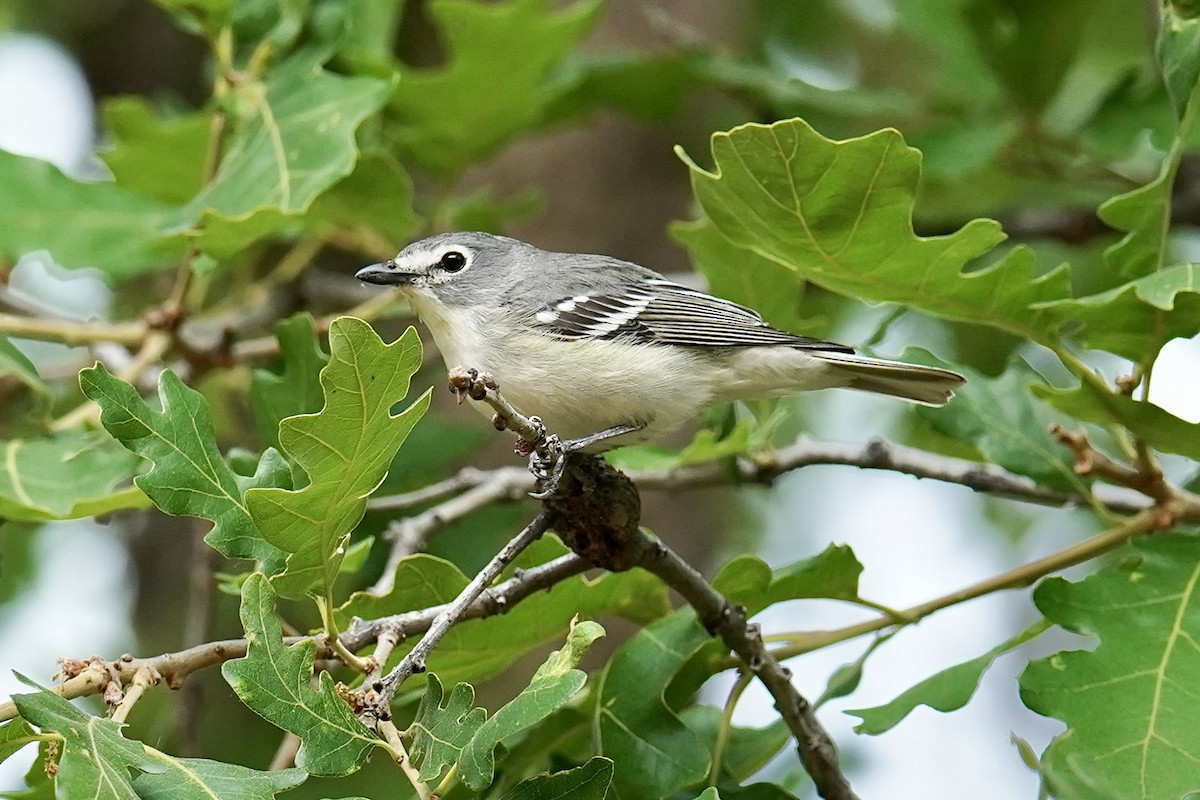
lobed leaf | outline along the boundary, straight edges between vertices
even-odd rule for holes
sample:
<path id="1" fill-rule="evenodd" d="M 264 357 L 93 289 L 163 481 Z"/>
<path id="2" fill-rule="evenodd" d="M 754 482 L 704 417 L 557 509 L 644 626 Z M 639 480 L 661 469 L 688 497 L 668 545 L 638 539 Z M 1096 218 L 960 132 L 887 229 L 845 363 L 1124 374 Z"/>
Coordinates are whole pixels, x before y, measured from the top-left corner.
<path id="1" fill-rule="evenodd" d="M 112 375 L 101 363 L 80 372 L 79 381 L 84 394 L 101 407 L 101 425 L 126 448 L 152 462 L 150 470 L 135 478 L 135 484 L 159 508 L 168 514 L 202 517 L 215 524 L 204 540 L 227 557 L 259 559 L 267 570 L 276 570 L 281 566 L 282 553 L 263 538 L 250 515 L 242 496 L 248 488 L 287 482 L 286 465 L 275 450 L 265 451 L 253 477 L 237 476 L 219 454 L 212 420 L 202 395 L 185 385 L 170 369 L 160 373 L 158 391 L 163 411 L 156 411 L 143 401 L 134 387 Z"/>
<path id="2" fill-rule="evenodd" d="M 410 379 L 421 364 L 421 346 L 415 330 L 410 328 L 392 344 L 385 344 L 365 321 L 343 316 L 330 325 L 330 360 L 319 374 L 325 402 L 320 412 L 288 417 L 278 426 L 281 449 L 309 477 L 309 484 L 300 489 L 260 488 L 246 492 L 246 506 L 265 539 L 288 554 L 285 571 L 273 578 L 276 592 L 286 597 L 299 597 L 315 586 L 327 592 L 337 575 L 351 532 L 364 514 L 368 495 L 379 485 L 406 437 L 428 407 L 430 394 L 428 390 L 401 413 L 392 416 L 391 408 L 408 394 Z"/>
<path id="3" fill-rule="evenodd" d="M 81 518 L 127 509 L 148 507 L 150 501 L 140 488 L 126 485 L 133 476 L 140 459 L 102 432 L 68 431 L 39 439 L 16 439 L 1 443 L 4 467 L 0 475 L 0 517 L 11 520 L 32 521 Z"/>
<path id="4" fill-rule="evenodd" d="M 531 650 L 565 634 L 574 617 L 595 618 L 614 614 L 635 622 L 647 623 L 671 611 L 665 586 L 647 572 L 631 571 L 622 573 L 605 573 L 593 579 L 579 575 L 528 597 L 501 615 L 463 622 L 449 631 L 429 658 L 429 668 L 447 680 L 477 682 L 499 674 Z M 397 566 L 393 592 L 381 597 L 358 591 L 334 613 L 337 624 L 343 628 L 354 617 L 372 619 L 451 602 L 468 583 L 468 577 L 448 561 L 420 553 L 402 560 Z M 393 662 L 408 652 L 416 641 L 398 644 L 392 655 Z M 559 545 L 553 553 L 558 556 L 566 549 Z"/>
<path id="5" fill-rule="evenodd" d="M 149 755 L 141 743 L 125 739 L 121 734 L 121 725 L 106 719 L 89 715 L 48 690 L 32 694 L 17 694 L 12 699 L 22 717 L 42 731 L 57 734 L 63 738 L 63 751 L 55 784 L 55 796 L 61 800 L 138 800 L 130 769 L 153 773 L 164 767 Z"/>
<path id="6" fill-rule="evenodd" d="M 1056 322 L 1035 304 L 1071 297 L 1069 279 L 1065 268 L 1037 277 L 1032 252 L 1018 247 L 991 267 L 964 273 L 962 267 L 993 249 L 1005 238 L 997 222 L 978 218 L 948 236 L 918 237 L 912 229 L 912 215 L 920 171 L 920 152 L 907 146 L 898 131 L 887 129 L 854 139 L 835 141 L 825 138 L 799 118 L 766 125 L 748 124 L 711 136 L 714 171 L 704 170 L 679 150 L 690 169 L 694 193 L 708 221 L 732 244 L 759 259 L 768 259 L 797 272 L 800 277 L 835 292 L 870 301 L 903 303 L 940 317 L 989 325 L 1041 342 L 1051 339 Z M 692 247 L 705 259 L 708 246 L 703 238 L 695 238 Z"/>
<path id="7" fill-rule="evenodd" d="M 1067 775 L 1081 770 L 1112 786 L 1121 797 L 1153 798 L 1182 797 L 1196 790 L 1200 755 L 1200 735 L 1193 721 L 1200 715 L 1200 696 L 1193 690 L 1200 678 L 1200 605 L 1200 547 L 1195 536 L 1169 535 L 1142 542 L 1121 552 L 1121 560 L 1074 584 L 1058 577 L 1044 580 L 1034 592 L 1034 601 L 1048 620 L 1075 632 L 1095 636 L 1100 641 L 1094 651 L 1064 651 L 1029 665 L 1020 678 L 1022 698 L 1032 710 L 1065 721 L 1069 730 L 1050 747 L 1042 760 L 1048 769 Z"/>
<path id="8" fill-rule="evenodd" d="M 1196 334 L 1200 321 L 1200 265 L 1186 263 L 1167 267 L 1104 292 L 1069 300 L 1055 301 L 1040 306 L 1061 319 L 1073 338 L 1087 347 L 1106 350 L 1136 362 L 1155 355 L 1164 342 L 1176 337 L 1189 338 Z"/>
<path id="9" fill-rule="evenodd" d="M 412 207 L 414 191 L 411 179 L 398 160 L 385 151 L 373 150 L 361 153 L 351 173 L 315 199 L 307 217 L 308 224 L 328 226 L 344 234 L 358 233 L 364 240 L 364 245 L 378 245 L 393 255 L 399 243 L 407 241 L 420 229 L 421 219 Z"/>
<path id="10" fill-rule="evenodd" d="M 474 706 L 474 688 L 468 683 L 457 683 L 447 697 L 437 674 L 429 673 L 425 690 L 413 721 L 404 734 L 411 742 L 407 750 L 412 761 L 419 769 L 419 780 L 428 783 L 436 780 L 444 770 L 455 765 L 463 749 L 475 731 L 486 721 L 486 709 Z"/>
<path id="11" fill-rule="evenodd" d="M 310 638 L 286 647 L 275 613 L 276 595 L 268 578 L 260 573 L 253 573 L 244 583 L 242 591 L 241 618 L 249 645 L 245 657 L 228 661 L 222 665 L 222 675 L 245 705 L 274 725 L 299 737 L 303 743 L 296 759 L 297 766 L 315 775 L 335 776 L 349 774 L 361 766 L 378 740 L 359 721 L 339 694 L 329 673 L 321 671 L 314 689 L 312 682 L 316 645 Z"/>
<path id="12" fill-rule="evenodd" d="M 491 784 L 495 771 L 494 751 L 501 741 L 529 729 L 569 702 L 585 684 L 588 674 L 575 668 L 595 641 L 605 635 L 604 629 L 595 622 L 585 621 L 572 625 L 563 648 L 551 654 L 538 669 L 527 687 L 478 727 L 464 746 L 457 762 L 463 781 L 469 788 L 479 791 Z"/>

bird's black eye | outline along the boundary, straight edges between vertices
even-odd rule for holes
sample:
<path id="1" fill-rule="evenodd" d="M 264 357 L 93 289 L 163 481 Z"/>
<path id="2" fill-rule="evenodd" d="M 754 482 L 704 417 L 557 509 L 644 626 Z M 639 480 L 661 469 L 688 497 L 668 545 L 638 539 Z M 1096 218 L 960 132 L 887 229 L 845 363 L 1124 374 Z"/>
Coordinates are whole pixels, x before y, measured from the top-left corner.
<path id="1" fill-rule="evenodd" d="M 445 253 L 439 261 L 440 268 L 446 272 L 452 273 L 460 271 L 466 266 L 467 262 L 466 256 L 460 251 L 452 250 Z"/>

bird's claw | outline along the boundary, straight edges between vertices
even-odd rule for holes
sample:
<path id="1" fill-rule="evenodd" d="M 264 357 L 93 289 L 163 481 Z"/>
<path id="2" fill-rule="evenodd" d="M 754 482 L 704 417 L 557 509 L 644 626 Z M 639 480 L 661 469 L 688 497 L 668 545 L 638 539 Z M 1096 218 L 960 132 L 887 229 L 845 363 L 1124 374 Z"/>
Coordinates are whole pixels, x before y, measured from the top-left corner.
<path id="1" fill-rule="evenodd" d="M 534 499 L 543 500 L 555 494 L 565 471 L 567 456 L 571 451 L 569 443 L 562 442 L 557 435 L 545 436 L 544 430 L 539 438 L 543 440 L 543 447 L 531 450 L 529 468 L 537 481 L 540 489 L 529 494 Z"/>

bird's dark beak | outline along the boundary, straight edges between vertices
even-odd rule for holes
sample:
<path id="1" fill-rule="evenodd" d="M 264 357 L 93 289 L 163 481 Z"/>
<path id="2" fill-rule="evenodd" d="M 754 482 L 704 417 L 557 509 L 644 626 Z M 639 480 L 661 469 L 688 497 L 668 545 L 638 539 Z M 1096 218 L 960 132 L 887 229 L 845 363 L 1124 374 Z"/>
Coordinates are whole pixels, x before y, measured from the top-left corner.
<path id="1" fill-rule="evenodd" d="M 411 283 L 417 276 L 416 274 L 399 270 L 394 260 L 391 259 L 364 267 L 357 272 L 355 278 L 368 283 L 382 285 L 402 285 Z"/>

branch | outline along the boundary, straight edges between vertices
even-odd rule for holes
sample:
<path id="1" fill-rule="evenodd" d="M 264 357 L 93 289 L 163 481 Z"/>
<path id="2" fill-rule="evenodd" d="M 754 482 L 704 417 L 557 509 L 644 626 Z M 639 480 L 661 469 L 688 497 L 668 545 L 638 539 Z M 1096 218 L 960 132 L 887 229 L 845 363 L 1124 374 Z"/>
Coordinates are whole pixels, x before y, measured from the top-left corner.
<path id="1" fill-rule="evenodd" d="M 387 595 L 394 585 L 396 567 L 403 558 L 422 550 L 430 533 L 446 525 L 470 515 L 479 509 L 501 500 L 516 500 L 524 497 L 530 482 L 530 476 L 525 470 L 514 468 L 507 471 L 498 469 L 488 480 L 479 482 L 457 495 L 415 516 L 395 520 L 389 524 L 383 538 L 391 543 L 388 560 L 379 578 L 369 591 L 374 594 Z M 390 506 L 379 504 L 377 508 Z"/>
<path id="2" fill-rule="evenodd" d="M 964 486 L 981 493 L 1054 507 L 1090 505 L 1082 495 L 1045 489 L 1030 479 L 987 464 L 935 454 L 877 439 L 860 446 L 816 441 L 805 436 L 774 453 L 770 459 L 739 458 L 731 471 L 726 461 L 681 466 L 660 470 L 630 470 L 627 474 L 641 490 L 678 491 L 716 486 L 748 484 L 771 485 L 779 476 L 804 467 L 820 465 L 838 465 L 894 472 Z M 373 498 L 368 504 L 368 511 L 406 510 L 487 485 L 490 489 L 463 498 L 463 505 L 452 502 L 414 518 L 407 529 L 408 521 L 399 521 L 387 536 L 425 538 L 444 524 L 494 501 L 523 499 L 535 482 L 526 469 L 511 466 L 486 471 L 468 467 L 450 478 L 408 493 Z M 1150 506 L 1142 494 L 1128 488 L 1100 485 L 1093 488 L 1093 499 L 1112 513 L 1134 514 Z M 387 570 L 380 582 L 385 581 L 392 570 Z M 452 516 L 441 519 L 448 510 Z"/>
<path id="3" fill-rule="evenodd" d="M 640 497 L 632 481 L 601 458 L 569 452 L 558 490 L 545 500 L 543 511 L 552 528 L 575 552 L 595 564 L 614 571 L 640 567 L 652 573 L 683 596 L 709 631 L 719 636 L 774 697 L 776 707 L 794 735 L 802 764 L 826 800 L 849 800 L 855 797 L 838 764 L 836 747 L 817 719 L 811 705 L 792 685 L 789 672 L 772 657 L 763 644 L 758 626 L 748 624 L 745 609 L 732 605 L 679 556 L 640 528 Z"/>
<path id="4" fill-rule="evenodd" d="M 180 689 L 191 673 L 246 655 L 248 643 L 244 638 L 216 641 L 179 651 L 146 658 L 124 656 L 113 662 L 82 667 L 50 690 L 67 699 L 97 694 L 114 677 L 124 685 L 130 685 L 139 669 L 146 668 L 157 672 L 171 689 Z M 541 565 L 516 572 L 512 578 L 487 590 L 458 616 L 458 622 L 501 614 L 531 595 L 588 570 L 591 565 L 575 555 L 565 555 Z M 372 620 L 356 620 L 340 638 L 350 650 L 358 651 L 379 638 L 385 629 L 393 629 L 401 638 L 426 632 L 449 605 L 440 605 Z M 311 639 L 318 645 L 317 659 L 332 656 L 321 634 L 307 637 L 284 637 L 288 645 Z M 16 705 L 9 701 L 0 704 L 0 723 L 17 716 Z"/>
<path id="5" fill-rule="evenodd" d="M 448 606 L 437 615 L 422 638 L 389 674 L 372 687 L 377 696 L 363 714 L 364 722 L 371 728 L 373 722 L 384 722 L 390 719 L 390 703 L 400 685 L 412 675 L 424 671 L 428 656 L 450 629 L 462 619 L 467 611 L 483 594 L 500 573 L 526 548 L 547 530 L 549 515 L 543 511 L 495 555 Z"/>
<path id="6" fill-rule="evenodd" d="M 643 550 L 639 566 L 653 573 L 678 592 L 696 611 L 698 617 L 708 630 L 719 636 L 746 668 L 758 678 L 773 697 L 777 709 L 795 738 L 800 759 L 805 769 L 816 785 L 820 796 L 829 800 L 846 800 L 856 797 L 840 768 L 835 745 L 817 718 L 811 704 L 796 689 L 791 680 L 791 674 L 764 646 L 758 625 L 748 623 L 744 608 L 732 604 L 709 584 L 699 573 L 665 545 L 639 530 L 635 545 Z"/>
<path id="7" fill-rule="evenodd" d="M 803 435 L 792 444 L 777 451 L 768 459 L 739 458 L 732 474 L 726 462 L 711 462 L 656 471 L 631 471 L 629 475 L 641 489 L 675 490 L 724 485 L 734 482 L 770 485 L 781 475 L 799 468 L 816 465 L 840 465 L 888 471 L 960 485 L 978 492 L 1050 506 L 1071 506 L 1088 504 L 1082 495 L 1051 490 L 1039 486 L 1030 479 L 988 464 L 936 454 L 878 439 L 859 445 L 820 442 Z M 1145 509 L 1148 503 L 1136 493 L 1097 487 L 1095 497 L 1100 504 L 1117 513 L 1135 513 Z"/>
<path id="8" fill-rule="evenodd" d="M 1060 443 L 1072 450 L 1075 456 L 1075 471 L 1081 475 L 1093 475 L 1109 483 L 1132 489 L 1153 500 L 1162 517 L 1158 527 L 1168 527 L 1177 520 L 1200 521 L 1200 495 L 1179 488 L 1166 481 L 1162 470 L 1157 464 L 1148 447 L 1139 441 L 1137 449 L 1137 466 L 1132 466 L 1119 462 L 1094 447 L 1083 432 L 1069 432 L 1057 424 L 1050 429 Z"/>
<path id="9" fill-rule="evenodd" d="M 115 342 L 127 345 L 136 345 L 142 341 L 149 331 L 149 326 L 143 321 L 119 323 L 109 323 L 98 321 L 79 321 L 57 318 L 29 317 L 0 312 L 0 333 L 16 337 L 56 342 L 68 345 L 81 345 L 102 342 Z"/>

